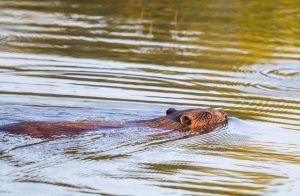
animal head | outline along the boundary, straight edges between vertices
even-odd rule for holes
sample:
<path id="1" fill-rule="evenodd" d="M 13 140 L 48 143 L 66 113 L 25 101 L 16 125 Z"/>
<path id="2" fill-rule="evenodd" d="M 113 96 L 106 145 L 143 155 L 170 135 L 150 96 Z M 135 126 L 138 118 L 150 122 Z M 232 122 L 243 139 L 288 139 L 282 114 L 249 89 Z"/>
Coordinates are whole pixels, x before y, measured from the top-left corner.
<path id="1" fill-rule="evenodd" d="M 227 115 L 224 111 L 220 110 L 210 109 L 195 109 L 181 110 L 177 110 L 173 108 L 169 108 L 166 112 L 166 117 L 169 121 L 170 120 L 174 122 L 172 124 L 177 126 L 176 130 L 184 131 L 188 131 L 189 130 L 195 132 L 209 131 L 225 124 L 226 124 L 228 116 Z"/>

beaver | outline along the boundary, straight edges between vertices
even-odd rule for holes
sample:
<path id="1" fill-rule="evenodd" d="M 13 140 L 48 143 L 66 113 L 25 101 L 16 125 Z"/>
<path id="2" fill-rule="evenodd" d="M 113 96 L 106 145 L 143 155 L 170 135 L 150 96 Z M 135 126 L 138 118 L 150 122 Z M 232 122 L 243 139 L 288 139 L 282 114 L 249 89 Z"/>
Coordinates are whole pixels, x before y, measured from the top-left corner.
<path id="1" fill-rule="evenodd" d="M 133 126 L 148 126 L 146 127 L 161 129 L 175 131 L 190 131 L 199 133 L 203 133 L 211 131 L 227 123 L 227 115 L 224 111 L 220 110 L 210 109 L 197 109 L 177 110 L 173 108 L 169 108 L 166 112 L 165 116 L 160 117 L 148 120 L 140 120 L 121 122 L 110 121 L 100 120 L 90 120 L 68 121 L 53 122 L 49 121 L 38 121 L 22 122 L 10 124 L 5 125 L 0 127 L 0 130 L 6 131 L 12 133 L 20 133 L 27 134 L 33 136 L 48 137 L 60 135 L 67 135 L 79 133 L 84 131 L 97 130 L 111 128 L 119 128 Z"/>

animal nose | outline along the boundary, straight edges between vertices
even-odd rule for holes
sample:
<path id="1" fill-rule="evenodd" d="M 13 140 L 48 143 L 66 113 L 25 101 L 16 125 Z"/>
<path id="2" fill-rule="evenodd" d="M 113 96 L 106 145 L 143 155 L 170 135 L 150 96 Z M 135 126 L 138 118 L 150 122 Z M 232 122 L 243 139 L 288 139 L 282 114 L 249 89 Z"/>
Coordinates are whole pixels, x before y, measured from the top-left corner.
<path id="1" fill-rule="evenodd" d="M 228 118 L 227 114 L 225 114 L 224 117 L 226 120 Z"/>

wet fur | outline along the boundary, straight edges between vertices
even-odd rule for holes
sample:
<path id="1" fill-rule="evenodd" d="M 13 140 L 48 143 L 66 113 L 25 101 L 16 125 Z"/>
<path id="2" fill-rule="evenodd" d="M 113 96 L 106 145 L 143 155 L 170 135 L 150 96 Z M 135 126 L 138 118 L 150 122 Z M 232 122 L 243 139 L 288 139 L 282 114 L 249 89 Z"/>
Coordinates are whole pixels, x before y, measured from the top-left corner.
<path id="1" fill-rule="evenodd" d="M 16 123 L 5 125 L 0 127 L 0 130 L 6 131 L 12 133 L 21 133 L 30 135 L 34 136 L 38 136 L 49 137 L 57 135 L 68 135 L 86 131 L 103 129 L 112 128 L 119 128 L 127 126 L 147 126 L 153 128 L 164 129 L 168 130 L 181 131 L 206 132 L 211 131 L 227 122 L 227 115 L 224 111 L 209 109 L 201 109 L 179 110 L 171 108 L 166 111 L 166 115 L 158 118 L 148 120 L 144 120 L 121 122 L 112 121 L 96 120 L 72 121 L 64 121 L 58 122 L 42 121 L 26 122 Z"/>

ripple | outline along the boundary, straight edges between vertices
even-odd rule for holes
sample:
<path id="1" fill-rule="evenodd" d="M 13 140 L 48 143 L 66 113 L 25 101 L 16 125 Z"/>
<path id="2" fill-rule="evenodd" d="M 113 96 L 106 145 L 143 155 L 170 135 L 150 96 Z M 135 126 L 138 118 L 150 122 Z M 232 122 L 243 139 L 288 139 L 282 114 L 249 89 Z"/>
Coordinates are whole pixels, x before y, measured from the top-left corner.
<path id="1" fill-rule="evenodd" d="M 292 80 L 299 81 L 300 79 L 300 68 L 282 68 L 280 69 L 272 70 L 268 70 L 264 72 L 263 73 L 267 76 L 271 77 L 272 78 L 277 78 L 285 80 Z"/>
<path id="2" fill-rule="evenodd" d="M 88 101 L 105 100 L 161 104 L 183 105 L 193 107 L 220 107 L 231 111 L 235 114 L 251 114 L 252 118 L 289 125 L 298 125 L 297 118 L 298 118 L 299 100 L 297 95 L 299 88 L 293 85 L 297 83 L 297 62 L 280 62 L 276 66 L 266 65 L 258 65 L 243 68 L 238 72 L 182 67 L 120 62 L 81 58 L 75 58 L 60 56 L 12 53 L 0 52 L 1 61 L 0 67 L 3 71 L 0 80 L 5 85 L 0 86 L 1 94 L 17 97 L 37 97 L 52 98 L 56 97 L 69 98 Z M 288 75 L 273 75 L 283 68 L 290 71 Z M 285 94 L 285 97 L 273 96 L 276 94 Z M 284 63 L 289 64 L 289 68 L 284 67 Z M 124 94 L 121 100 L 119 94 Z M 292 87 L 297 89 L 292 91 Z"/>
<path id="3" fill-rule="evenodd" d="M 263 195 L 271 193 L 287 194 L 287 190 L 295 190 L 299 183 L 300 82 L 299 55 L 300 48 L 299 33 L 299 6 L 296 1 L 271 2 L 238 1 L 229 3 L 225 1 L 167 1 L 162 2 L 133 0 L 125 1 L 94 1 L 90 2 L 57 0 L 52 2 L 27 0 L 19 1 L 0 1 L 0 124 L 28 120 L 50 120 L 107 119 L 114 120 L 149 119 L 165 114 L 166 108 L 173 107 L 180 109 L 195 107 L 211 107 L 224 109 L 231 116 L 228 126 L 204 135 L 194 135 L 188 132 L 178 133 L 137 128 L 90 132 L 72 137 L 63 137 L 46 140 L 0 132 L 0 182 L 0 193 L 25 194 L 32 195 L 52 193 L 71 195 L 75 193 L 144 195 L 148 193 L 153 195 L 174 194 L 216 194 Z"/>
<path id="4" fill-rule="evenodd" d="M 270 65 L 256 65 L 246 68 L 246 70 L 252 70 L 252 77 L 256 78 L 256 83 L 255 81 L 257 87 L 269 91 L 281 93 L 288 93 L 295 96 L 299 95 L 300 91 L 300 70 L 298 61 L 277 61 Z"/>

